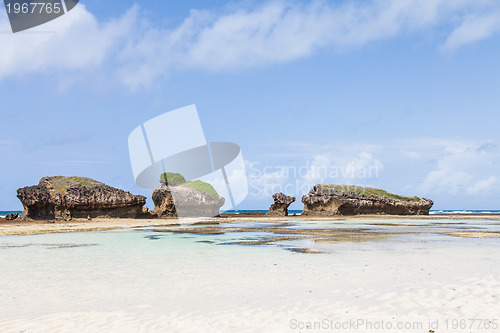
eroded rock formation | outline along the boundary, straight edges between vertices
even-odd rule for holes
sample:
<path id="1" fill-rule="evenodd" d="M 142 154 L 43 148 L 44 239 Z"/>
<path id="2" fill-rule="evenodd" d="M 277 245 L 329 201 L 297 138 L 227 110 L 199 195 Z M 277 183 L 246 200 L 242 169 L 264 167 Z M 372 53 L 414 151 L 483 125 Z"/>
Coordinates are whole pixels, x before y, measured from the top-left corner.
<path id="1" fill-rule="evenodd" d="M 86 218 L 109 217 L 134 218 L 141 214 L 147 197 L 136 195 L 107 185 L 89 178 L 81 177 L 70 177 L 56 176 L 42 178 L 38 185 L 21 188 L 17 190 L 17 196 L 23 204 L 24 209 L 20 219 L 44 219 L 69 220 L 73 218 Z"/>
<path id="2" fill-rule="evenodd" d="M 286 195 L 281 192 L 279 193 L 275 193 L 273 196 L 274 203 L 270 206 L 269 210 L 266 215 L 273 216 L 288 216 L 288 209 L 289 205 L 295 201 L 295 197 L 293 197 Z"/>
<path id="3" fill-rule="evenodd" d="M 152 199 L 154 203 L 154 209 L 150 212 L 153 217 L 164 218 L 173 217 L 177 217 L 177 213 L 175 207 L 172 195 L 169 186 L 165 184 L 161 184 L 158 188 L 154 189 L 152 195 Z"/>
<path id="4" fill-rule="evenodd" d="M 320 215 L 324 216 L 343 215 L 372 214 L 413 215 L 424 215 L 429 214 L 429 211 L 433 204 L 433 200 L 417 197 L 409 197 L 392 194 L 383 190 L 349 185 L 326 185 L 318 184 L 311 189 L 308 194 L 302 197 L 302 201 L 304 204 L 302 215 Z"/>
<path id="5" fill-rule="evenodd" d="M 210 217 L 219 215 L 219 209 L 225 204 L 225 199 L 219 196 L 215 190 L 210 184 L 198 180 L 194 181 L 186 181 L 181 175 L 173 173 L 166 173 L 161 176 L 161 185 L 153 191 L 152 197 L 155 207 L 150 213 L 154 217 L 162 218 L 173 217 Z"/>

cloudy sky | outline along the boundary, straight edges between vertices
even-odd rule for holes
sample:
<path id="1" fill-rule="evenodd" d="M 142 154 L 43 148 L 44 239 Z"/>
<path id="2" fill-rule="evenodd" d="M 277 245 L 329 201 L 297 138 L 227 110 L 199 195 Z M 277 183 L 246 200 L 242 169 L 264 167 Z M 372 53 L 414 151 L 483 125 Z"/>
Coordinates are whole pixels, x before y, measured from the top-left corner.
<path id="1" fill-rule="evenodd" d="M 196 103 L 207 141 L 232 141 L 241 146 L 246 163 L 251 193 L 240 209 L 266 209 L 271 202 L 270 194 L 279 189 L 300 197 L 315 183 L 339 183 L 378 187 L 402 194 L 426 196 L 434 200 L 436 209 L 500 209 L 500 148 L 500 62 L 500 2 L 491 0 L 277 1 L 114 1 L 84 0 L 69 13 L 53 21 L 25 32 L 12 34 L 4 8 L 0 8 L 0 153 L 2 157 L 0 185 L 0 210 L 14 210 L 23 208 L 15 196 L 17 188 L 37 183 L 41 177 L 51 175 L 72 175 L 87 176 L 138 194 L 151 195 L 135 185 L 128 156 L 127 137 L 142 122 L 167 111 Z M 300 198 L 291 208 L 301 209 Z"/>

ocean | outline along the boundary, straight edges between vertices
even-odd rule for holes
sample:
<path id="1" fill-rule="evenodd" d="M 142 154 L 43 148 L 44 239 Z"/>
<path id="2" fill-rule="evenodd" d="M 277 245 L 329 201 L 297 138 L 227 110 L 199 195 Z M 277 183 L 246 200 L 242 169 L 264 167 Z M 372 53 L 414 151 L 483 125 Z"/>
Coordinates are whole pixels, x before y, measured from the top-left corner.
<path id="1" fill-rule="evenodd" d="M 429 214 L 500 214 L 500 210 L 431 210 Z M 235 214 L 242 213 L 267 213 L 267 210 L 229 210 L 224 213 L 237 213 Z M 21 215 L 22 211 L 0 211 L 0 218 L 4 218 L 8 214 L 17 212 Z M 293 214 L 299 215 L 301 214 L 301 210 L 289 210 L 289 215 L 295 215 Z"/>
<path id="2" fill-rule="evenodd" d="M 0 218 L 5 218 L 6 215 L 12 213 L 18 212 L 20 214 L 23 212 L 21 211 L 0 211 Z"/>

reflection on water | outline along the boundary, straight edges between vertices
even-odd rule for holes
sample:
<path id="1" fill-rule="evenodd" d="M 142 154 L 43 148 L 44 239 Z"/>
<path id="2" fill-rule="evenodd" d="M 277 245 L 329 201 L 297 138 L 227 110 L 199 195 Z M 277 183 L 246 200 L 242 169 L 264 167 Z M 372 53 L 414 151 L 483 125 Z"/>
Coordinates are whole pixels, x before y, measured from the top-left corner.
<path id="1" fill-rule="evenodd" d="M 147 235 L 143 237 L 151 240 L 158 240 L 162 238 L 163 238 L 163 236 L 155 234 L 151 234 L 153 235 Z"/>
<path id="2" fill-rule="evenodd" d="M 29 247 L 31 246 L 36 247 L 40 247 L 50 249 L 72 248 L 83 247 L 93 246 L 97 246 L 99 244 L 85 244 L 63 243 L 38 243 L 40 244 L 32 243 L 20 244 L 16 244 L 2 243 L 4 244 L 0 244 L 0 249 L 18 248 Z"/>
<path id="3" fill-rule="evenodd" d="M 455 237 L 482 239 L 492 241 L 500 236 L 500 227 L 498 221 L 472 220 L 434 220 L 402 219 L 345 219 L 347 220 L 324 221 L 303 221 L 269 222 L 262 221 L 222 223 L 208 225 L 204 224 L 184 226 L 177 225 L 145 230 L 153 236 L 161 234 L 171 237 L 194 237 L 203 239 L 195 242 L 219 245 L 277 247 L 296 252 L 307 253 L 331 253 L 338 244 L 346 243 L 387 241 L 392 242 L 439 242 L 443 244 L 453 242 Z"/>
<path id="4" fill-rule="evenodd" d="M 154 251 L 167 247 L 169 252 L 180 250 L 187 251 L 208 250 L 215 247 L 225 247 L 229 250 L 236 248 L 246 248 L 251 251 L 256 248 L 267 249 L 281 249 L 303 253 L 333 253 L 341 248 L 351 247 L 361 243 L 374 247 L 389 247 L 395 244 L 402 243 L 427 244 L 424 246 L 445 246 L 459 242 L 464 246 L 477 244 L 478 242 L 496 244 L 500 242 L 500 222 L 492 220 L 398 219 L 351 219 L 328 221 L 302 221 L 266 222 L 262 221 L 185 225 L 139 228 L 117 231 L 91 232 L 0 237 L 0 250 L 38 251 L 42 250 L 92 248 L 99 246 L 102 251 L 109 251 L 110 242 L 118 247 L 114 251 L 132 247 L 136 247 L 142 242 L 149 242 L 148 250 Z"/>

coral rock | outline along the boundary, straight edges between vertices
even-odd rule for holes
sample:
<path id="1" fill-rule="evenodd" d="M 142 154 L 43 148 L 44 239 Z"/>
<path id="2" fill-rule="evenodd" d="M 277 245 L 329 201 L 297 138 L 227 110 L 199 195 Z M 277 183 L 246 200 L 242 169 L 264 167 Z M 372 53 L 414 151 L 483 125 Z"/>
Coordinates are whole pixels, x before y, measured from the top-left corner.
<path id="1" fill-rule="evenodd" d="M 85 177 L 70 177 L 57 176 L 42 178 L 38 185 L 21 188 L 17 190 L 17 195 L 25 208 L 20 219 L 44 219 L 69 220 L 76 218 L 118 217 L 123 218 L 135 218 L 142 212 L 142 208 L 146 202 L 146 197 L 132 194 Z"/>
<path id="2" fill-rule="evenodd" d="M 219 215 L 219 209 L 225 204 L 225 199 L 219 196 L 213 187 L 208 183 L 197 180 L 195 181 L 186 181 L 180 174 L 172 173 L 166 173 L 161 176 L 162 184 L 153 191 L 152 197 L 155 207 L 150 213 L 153 217 L 163 218 L 174 217 L 211 217 Z"/>
<path id="3" fill-rule="evenodd" d="M 409 197 L 392 194 L 383 190 L 349 185 L 326 185 L 318 184 L 313 187 L 308 194 L 302 197 L 302 201 L 304 204 L 302 215 L 320 215 L 324 216 L 343 215 L 372 214 L 411 215 L 424 215 L 429 214 L 429 211 L 433 204 L 433 200 L 417 197 Z"/>
<path id="4" fill-rule="evenodd" d="M 269 210 L 266 215 L 273 216 L 288 216 L 288 209 L 289 205 L 295 201 L 295 197 L 288 196 L 280 192 L 281 193 L 275 193 L 273 196 L 274 203 L 270 206 Z"/>
<path id="5" fill-rule="evenodd" d="M 19 213 L 15 212 L 16 213 L 11 213 L 6 215 L 5 218 L 7 220 L 11 221 L 17 219 L 19 217 Z"/>

